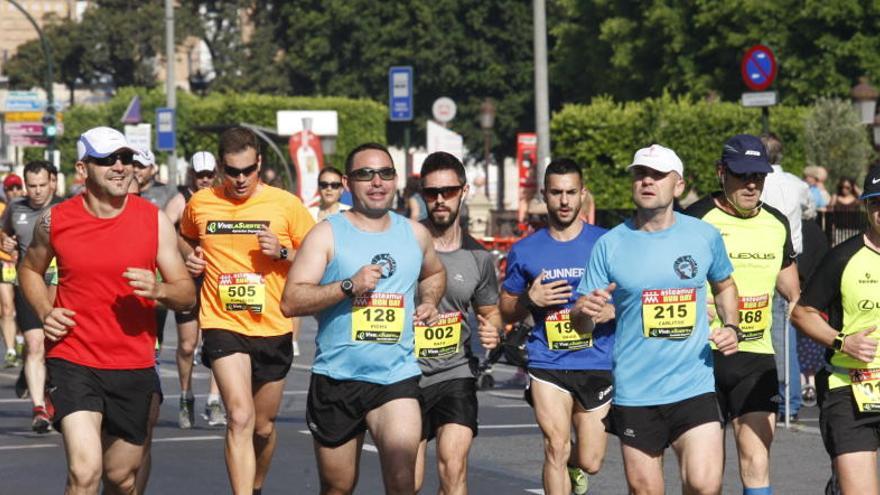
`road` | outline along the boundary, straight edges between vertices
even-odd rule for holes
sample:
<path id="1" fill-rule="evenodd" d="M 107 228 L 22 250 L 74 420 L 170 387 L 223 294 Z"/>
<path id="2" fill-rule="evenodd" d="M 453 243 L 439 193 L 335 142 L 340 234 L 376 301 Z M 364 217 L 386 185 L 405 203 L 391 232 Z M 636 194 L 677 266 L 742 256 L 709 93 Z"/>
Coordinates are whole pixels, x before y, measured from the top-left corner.
<path id="1" fill-rule="evenodd" d="M 522 399 L 522 390 L 501 384 L 494 389 L 480 392 L 480 432 L 471 450 L 469 477 L 470 492 L 476 494 L 507 493 L 541 493 L 542 441 L 532 411 Z M 175 333 L 169 321 L 159 367 L 165 399 L 153 443 L 153 468 L 148 493 L 165 495 L 229 493 L 224 463 L 223 430 L 209 427 L 200 417 L 192 430 L 178 430 L 176 419 L 179 387 L 174 359 Z M 37 435 L 30 431 L 30 404 L 14 397 L 13 386 L 18 369 L 0 370 L 0 495 L 36 495 L 61 493 L 65 479 L 65 460 L 60 434 Z M 311 440 L 304 422 L 309 367 L 314 350 L 315 320 L 308 318 L 303 321 L 301 343 L 302 351 L 288 377 L 278 423 L 278 446 L 263 494 L 317 494 L 318 481 Z M 829 474 L 829 462 L 818 434 L 816 408 L 802 410 L 801 423 L 790 431 L 780 430 L 773 446 L 772 461 L 775 490 L 779 494 L 822 494 Z M 606 459 L 602 471 L 591 479 L 591 494 L 618 494 L 627 493 L 619 447 L 616 437 L 610 437 Z M 358 493 L 371 494 L 383 493 L 377 455 L 368 438 L 362 458 Z M 741 493 L 733 442 L 728 431 L 724 493 Z M 197 366 L 194 380 L 198 413 L 203 409 L 208 386 L 208 375 L 205 368 Z M 680 482 L 673 453 L 667 452 L 665 462 L 667 492 L 680 493 Z M 431 446 L 424 493 L 437 493 L 436 460 Z M 502 383 L 515 372 L 510 366 L 498 365 L 493 374 Z"/>

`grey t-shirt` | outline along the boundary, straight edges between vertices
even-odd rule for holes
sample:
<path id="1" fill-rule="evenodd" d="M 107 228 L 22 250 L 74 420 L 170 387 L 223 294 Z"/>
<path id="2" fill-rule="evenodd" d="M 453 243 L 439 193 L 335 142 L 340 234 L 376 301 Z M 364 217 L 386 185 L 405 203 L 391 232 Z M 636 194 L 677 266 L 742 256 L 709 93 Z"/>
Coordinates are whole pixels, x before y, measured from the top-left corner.
<path id="1" fill-rule="evenodd" d="M 174 188 L 166 184 L 163 184 L 153 179 L 149 188 L 139 193 L 140 196 L 152 203 L 160 209 L 164 209 L 166 205 L 172 198 L 178 194 L 178 191 Z"/>
<path id="2" fill-rule="evenodd" d="M 444 357 L 422 357 L 418 359 L 423 375 L 420 384 L 425 387 L 448 380 L 474 377 L 476 358 L 471 354 L 470 347 L 471 330 L 467 322 L 468 311 L 477 307 L 495 305 L 498 301 L 498 286 L 494 264 L 491 254 L 469 235 L 465 234 L 460 249 L 450 252 L 437 252 L 446 270 L 447 278 L 446 293 L 437 307 L 441 314 L 458 312 L 460 316 L 447 319 L 449 323 L 423 331 L 433 335 L 416 335 L 417 353 L 421 342 L 426 342 L 425 337 L 432 337 L 439 332 L 447 331 L 446 337 L 452 334 L 450 328 L 456 328 L 455 320 L 460 321 L 460 335 L 455 353 L 449 354 L 450 346 L 424 351 L 425 354 L 438 353 Z"/>
<path id="3" fill-rule="evenodd" d="M 53 197 L 49 204 L 41 208 L 33 208 L 30 203 L 27 197 L 21 197 L 15 199 L 6 209 L 3 214 L 2 221 L 3 230 L 8 235 L 15 235 L 17 239 L 19 259 L 20 264 L 23 260 L 27 249 L 33 239 L 33 234 L 35 225 L 43 211 L 60 202 L 59 198 Z"/>

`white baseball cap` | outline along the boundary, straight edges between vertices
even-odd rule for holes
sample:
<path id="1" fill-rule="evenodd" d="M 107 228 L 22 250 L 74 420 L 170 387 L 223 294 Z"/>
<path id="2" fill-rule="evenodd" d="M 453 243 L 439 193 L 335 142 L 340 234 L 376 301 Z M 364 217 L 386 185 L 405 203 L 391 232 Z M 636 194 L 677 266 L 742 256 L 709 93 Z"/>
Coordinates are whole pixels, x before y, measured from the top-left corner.
<path id="1" fill-rule="evenodd" d="M 216 167 L 216 161 L 214 155 L 207 151 L 199 151 L 194 154 L 191 159 L 191 165 L 196 173 L 208 171 L 215 171 Z"/>
<path id="2" fill-rule="evenodd" d="M 632 164 L 627 167 L 628 170 L 636 166 L 644 166 L 663 173 L 667 173 L 672 171 L 676 172 L 683 178 L 683 164 L 681 160 L 673 150 L 657 144 L 653 144 L 649 147 L 640 149 L 635 153 Z"/>
<path id="3" fill-rule="evenodd" d="M 147 149 L 142 149 L 135 153 L 134 157 L 134 161 L 146 166 L 151 166 L 155 164 L 155 159 L 154 155 L 151 150 Z"/>
<path id="4" fill-rule="evenodd" d="M 127 141 L 124 135 L 117 130 L 109 127 L 97 127 L 88 130 L 82 134 L 77 142 L 77 155 L 79 160 L 83 159 L 87 156 L 91 156 L 97 158 L 103 158 L 121 149 L 137 152 Z"/>

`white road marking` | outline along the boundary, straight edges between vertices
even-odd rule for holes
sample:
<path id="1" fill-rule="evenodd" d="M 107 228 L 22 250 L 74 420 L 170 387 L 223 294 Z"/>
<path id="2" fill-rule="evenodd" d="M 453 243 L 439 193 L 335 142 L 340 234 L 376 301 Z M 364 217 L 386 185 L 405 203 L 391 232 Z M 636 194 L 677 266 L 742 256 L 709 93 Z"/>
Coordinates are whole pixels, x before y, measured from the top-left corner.
<path id="1" fill-rule="evenodd" d="M 528 489 L 524 491 L 528 492 L 526 493 L 531 493 L 540 495 L 544 495 L 544 493 L 545 493 L 543 489 Z"/>
<path id="2" fill-rule="evenodd" d="M 510 424 L 490 425 L 480 424 L 478 429 L 499 429 L 497 430 L 506 429 L 519 429 L 538 428 L 538 424 Z"/>
<path id="3" fill-rule="evenodd" d="M 25 450 L 31 449 L 52 448 L 57 448 L 61 445 L 53 444 L 30 444 L 32 445 L 8 446 L 0 446 L 0 451 Z"/>
<path id="4" fill-rule="evenodd" d="M 223 440 L 226 438 L 224 436 L 214 435 L 210 435 L 206 436 L 200 436 L 180 437 L 158 438 L 153 438 L 153 443 L 166 443 L 183 442 L 200 441 L 219 440 Z"/>

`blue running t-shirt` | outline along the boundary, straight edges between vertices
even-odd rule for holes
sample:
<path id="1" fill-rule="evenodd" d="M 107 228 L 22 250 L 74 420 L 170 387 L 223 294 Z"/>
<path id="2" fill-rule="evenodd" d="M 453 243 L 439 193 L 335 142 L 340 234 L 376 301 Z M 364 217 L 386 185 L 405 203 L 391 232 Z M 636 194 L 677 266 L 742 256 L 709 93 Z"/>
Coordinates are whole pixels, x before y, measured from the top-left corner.
<path id="1" fill-rule="evenodd" d="M 614 403 L 626 406 L 641 406 L 669 404 L 715 390 L 712 357 L 708 339 L 709 329 L 706 308 L 706 281 L 718 282 L 728 278 L 734 272 L 718 229 L 701 220 L 675 213 L 673 226 L 658 232 L 637 231 L 631 219 L 611 230 L 596 243 L 585 274 L 577 289 L 578 293 L 585 294 L 614 282 L 618 285 L 612 296 L 616 311 L 616 337 L 613 355 Z"/>
<path id="2" fill-rule="evenodd" d="M 614 339 L 613 322 L 598 326 L 592 334 L 580 335 L 571 328 L 568 319 L 568 312 L 578 297 L 573 289 L 571 299 L 567 304 L 548 308 L 533 308 L 531 312 L 535 323 L 527 343 L 529 368 L 571 370 L 611 370 L 611 351 Z M 514 244 L 509 252 L 505 279 L 502 288 L 512 295 L 519 295 L 526 291 L 543 270 L 544 274 L 543 283 L 548 284 L 563 278 L 574 289 L 582 278 L 586 264 L 595 243 L 608 230 L 583 223 L 583 229 L 575 239 L 564 242 L 554 239 L 546 229 L 542 229 Z"/>

